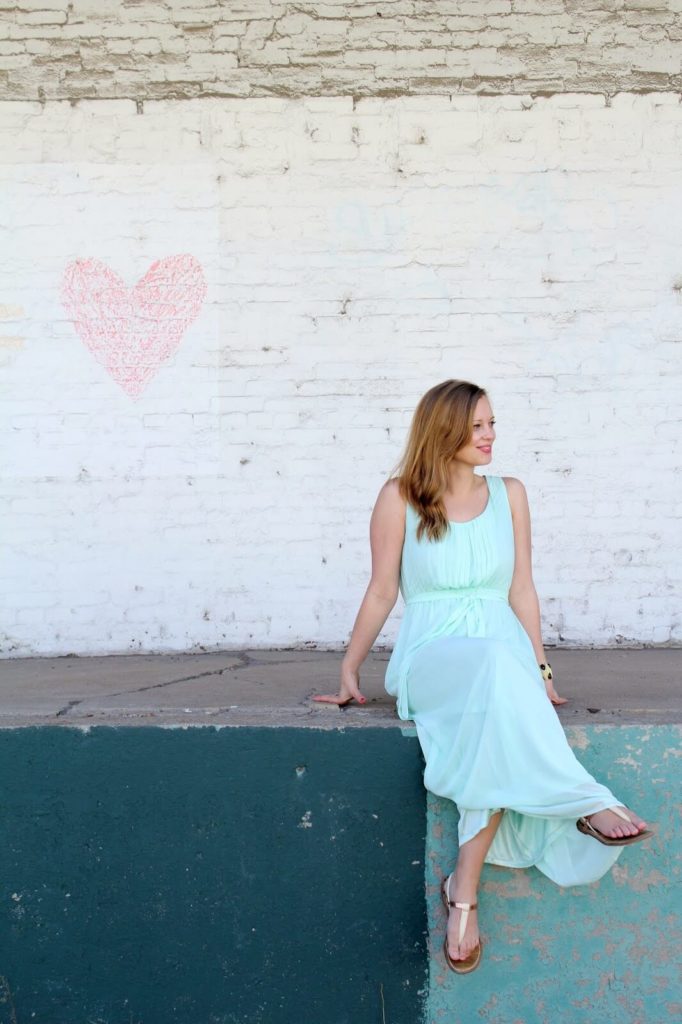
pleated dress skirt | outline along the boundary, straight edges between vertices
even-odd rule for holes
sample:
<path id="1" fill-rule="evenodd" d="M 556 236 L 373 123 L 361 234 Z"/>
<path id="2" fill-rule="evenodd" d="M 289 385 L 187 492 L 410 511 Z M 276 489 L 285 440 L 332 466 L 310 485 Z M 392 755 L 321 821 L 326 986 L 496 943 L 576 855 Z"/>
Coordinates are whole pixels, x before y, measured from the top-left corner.
<path id="1" fill-rule="evenodd" d="M 577 760 L 547 694 L 531 641 L 507 600 L 514 567 L 514 535 L 506 486 L 502 477 L 487 475 L 488 502 L 482 514 L 465 523 L 450 522 L 447 534 L 436 542 L 416 538 L 418 515 L 408 503 L 400 585 L 406 607 L 398 638 L 386 671 L 385 689 L 396 697 L 399 718 L 414 721 L 425 761 L 424 786 L 435 794 L 452 800 L 459 810 L 459 846 L 483 829 L 497 810 L 505 811 L 485 862 L 522 869 L 533 865 L 562 887 L 597 881 L 615 862 L 623 849 L 601 844 L 577 831 L 576 819 L 621 804 L 608 788 L 597 782 Z"/>

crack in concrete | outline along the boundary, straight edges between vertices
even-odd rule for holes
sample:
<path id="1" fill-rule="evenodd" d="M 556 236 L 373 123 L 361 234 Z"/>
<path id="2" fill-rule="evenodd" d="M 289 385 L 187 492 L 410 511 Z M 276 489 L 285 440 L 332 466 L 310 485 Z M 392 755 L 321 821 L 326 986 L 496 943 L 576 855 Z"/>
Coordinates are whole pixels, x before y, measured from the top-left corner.
<path id="1" fill-rule="evenodd" d="M 236 652 L 232 657 L 239 659 L 240 664 L 226 666 L 222 668 L 159 683 L 152 684 L 134 689 L 105 694 L 103 696 L 108 698 L 146 692 L 152 690 L 164 688 L 180 683 L 188 682 L 213 676 L 220 676 L 226 673 L 239 673 L 243 668 L 258 667 L 268 668 L 274 666 L 284 666 L 292 664 L 292 659 L 287 659 L 279 661 L 262 660 L 242 652 Z M 255 681 L 251 680 L 252 684 L 262 686 L 267 685 L 268 680 Z M 303 697 L 299 703 L 303 702 L 308 697 Z M 71 709 L 67 705 L 66 712 Z"/>
<path id="2" fill-rule="evenodd" d="M 129 690 L 125 690 L 112 693 L 104 694 L 103 697 L 115 697 L 145 692 L 168 687 L 181 683 L 193 681 L 204 678 L 208 678 L 212 676 L 220 676 L 227 672 L 231 671 L 238 667 L 246 667 L 246 665 L 240 666 L 234 666 L 230 665 L 222 668 L 204 672 L 180 678 L 148 685 Z M 233 655 L 241 659 L 242 655 Z"/>
<path id="3" fill-rule="evenodd" d="M 237 666 L 231 665 L 222 668 L 139 687 L 134 689 L 97 694 L 99 699 L 104 699 L 130 695 L 173 686 L 177 684 L 220 675 L 238 668 L 247 667 L 250 663 L 250 657 L 242 652 L 236 652 L 230 657 L 239 659 L 243 664 Z M 86 698 L 70 701 L 57 711 L 55 717 L 63 717 L 69 714 L 73 708 L 84 702 Z"/>
<path id="4" fill-rule="evenodd" d="M 68 702 L 65 706 L 61 708 L 56 712 L 55 717 L 60 717 L 68 715 L 72 708 L 84 702 L 82 697 L 81 699 L 72 700 Z"/>

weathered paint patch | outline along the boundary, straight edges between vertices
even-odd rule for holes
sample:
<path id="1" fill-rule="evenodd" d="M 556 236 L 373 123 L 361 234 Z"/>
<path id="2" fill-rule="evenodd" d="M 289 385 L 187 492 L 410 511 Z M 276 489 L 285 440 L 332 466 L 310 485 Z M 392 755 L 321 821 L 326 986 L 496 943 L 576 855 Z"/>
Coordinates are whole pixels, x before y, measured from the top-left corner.
<path id="1" fill-rule="evenodd" d="M 571 741 L 574 750 L 585 750 L 589 745 L 588 728 L 577 726 L 570 729 Z"/>
<path id="2" fill-rule="evenodd" d="M 679 885 L 680 864 L 675 801 L 680 785 L 668 752 L 679 743 L 680 727 L 627 727 L 599 726 L 566 730 L 586 769 L 655 825 L 658 834 L 652 841 L 624 850 L 615 868 L 596 884 L 566 889 L 558 887 L 536 870 L 512 870 L 486 865 L 483 870 L 479 914 L 484 951 L 481 967 L 466 978 L 454 975 L 445 965 L 442 948 L 446 920 L 439 893 L 440 880 L 456 861 L 457 813 L 452 802 L 428 795 L 426 873 L 430 966 L 426 1024 L 558 1024 L 591 1024 L 595 1021 L 658 1024 L 667 1020 L 679 997 L 676 962 L 680 945 L 680 922 L 675 895 Z"/>

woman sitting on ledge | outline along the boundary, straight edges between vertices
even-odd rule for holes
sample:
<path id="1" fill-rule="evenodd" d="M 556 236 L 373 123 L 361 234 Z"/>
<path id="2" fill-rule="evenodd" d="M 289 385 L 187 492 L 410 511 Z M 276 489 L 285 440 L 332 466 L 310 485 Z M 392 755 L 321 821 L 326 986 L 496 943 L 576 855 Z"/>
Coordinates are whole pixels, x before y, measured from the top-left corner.
<path id="1" fill-rule="evenodd" d="M 525 487 L 518 478 L 475 474 L 475 468 L 491 464 L 495 422 L 486 390 L 466 381 L 448 380 L 426 392 L 417 407 L 399 473 L 382 487 L 371 517 L 372 573 L 342 665 L 339 694 L 317 695 L 316 700 L 338 703 L 363 702 L 358 672 L 397 600 L 399 586 L 407 607 L 386 673 L 385 686 L 397 699 L 398 717 L 414 721 L 425 760 L 424 786 L 457 804 L 459 850 L 455 870 L 442 880 L 441 895 L 449 916 L 443 954 L 453 972 L 467 973 L 479 965 L 481 950 L 476 910 L 478 884 L 483 863 L 525 868 L 534 865 L 561 887 L 594 882 L 614 864 L 622 847 L 652 836 L 644 821 L 621 805 L 613 794 L 591 776 L 574 756 L 552 705 L 565 702 L 556 691 L 542 642 L 538 599 L 532 576 L 530 515 Z"/>

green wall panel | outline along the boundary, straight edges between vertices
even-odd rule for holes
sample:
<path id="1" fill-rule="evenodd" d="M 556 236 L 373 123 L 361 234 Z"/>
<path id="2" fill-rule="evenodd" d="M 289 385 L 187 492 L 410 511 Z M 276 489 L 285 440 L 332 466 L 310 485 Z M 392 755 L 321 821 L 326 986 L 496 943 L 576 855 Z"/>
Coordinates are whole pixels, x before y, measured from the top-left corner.
<path id="1" fill-rule="evenodd" d="M 425 805 L 418 743 L 391 729 L 335 730 L 252 728 L 94 728 L 89 731 L 50 727 L 0 731 L 1 812 L 4 841 L 0 847 L 0 1024 L 291 1024 L 297 1020 L 320 1024 L 415 1024 L 423 1015 L 427 966 L 424 879 Z"/>

